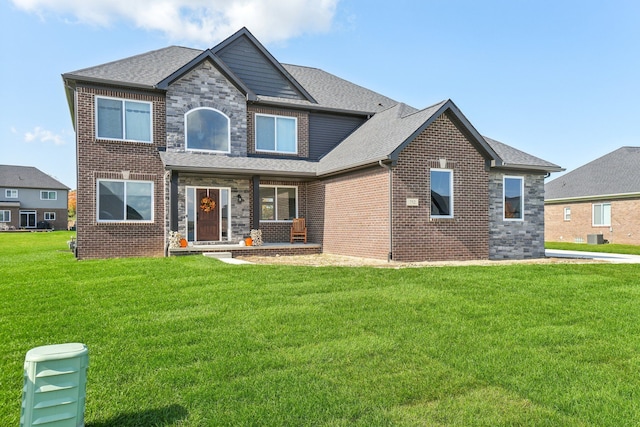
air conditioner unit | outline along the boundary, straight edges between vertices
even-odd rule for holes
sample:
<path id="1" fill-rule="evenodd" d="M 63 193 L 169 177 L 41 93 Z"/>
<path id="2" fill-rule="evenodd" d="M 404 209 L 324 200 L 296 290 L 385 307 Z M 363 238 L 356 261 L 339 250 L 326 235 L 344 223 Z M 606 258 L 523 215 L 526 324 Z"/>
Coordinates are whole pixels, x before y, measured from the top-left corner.
<path id="1" fill-rule="evenodd" d="M 43 426 L 48 427 L 84 427 L 84 414 L 86 395 L 86 385 L 88 362 L 88 348 L 82 343 L 68 343 L 33 348 L 27 352 L 25 359 L 23 396 L 20 423 L 21 427 Z"/>
<path id="2" fill-rule="evenodd" d="M 593 245 L 605 244 L 604 243 L 604 241 L 603 234 L 591 234 L 587 235 L 587 243 Z"/>

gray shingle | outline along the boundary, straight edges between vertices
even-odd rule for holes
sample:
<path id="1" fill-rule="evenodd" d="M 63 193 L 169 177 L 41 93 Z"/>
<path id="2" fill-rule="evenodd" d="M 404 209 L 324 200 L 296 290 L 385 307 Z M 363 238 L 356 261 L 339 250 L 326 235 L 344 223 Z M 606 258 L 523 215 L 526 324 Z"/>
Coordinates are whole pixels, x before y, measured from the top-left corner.
<path id="1" fill-rule="evenodd" d="M 545 200 L 588 197 L 636 193 L 640 193 L 640 147 L 623 147 L 599 158 L 549 182 L 545 186 Z"/>
<path id="2" fill-rule="evenodd" d="M 204 51 L 200 50 L 175 46 L 171 46 L 162 49 L 156 50 L 100 65 L 79 70 L 65 74 L 64 77 L 81 80 L 99 81 L 141 86 L 146 86 L 151 88 L 196 57 Z"/>
<path id="3" fill-rule="evenodd" d="M 483 137 L 486 141 L 500 157 L 503 163 L 504 167 L 509 167 L 516 168 L 523 166 L 528 168 L 535 167 L 539 167 L 543 170 L 546 170 L 552 172 L 557 172 L 563 170 L 560 166 L 534 156 L 488 137 L 484 136 Z"/>
<path id="4" fill-rule="evenodd" d="M 34 167 L 7 165 L 0 165 L 0 187 L 13 188 L 26 188 L 51 189 L 70 190 L 68 187 L 57 180 Z"/>

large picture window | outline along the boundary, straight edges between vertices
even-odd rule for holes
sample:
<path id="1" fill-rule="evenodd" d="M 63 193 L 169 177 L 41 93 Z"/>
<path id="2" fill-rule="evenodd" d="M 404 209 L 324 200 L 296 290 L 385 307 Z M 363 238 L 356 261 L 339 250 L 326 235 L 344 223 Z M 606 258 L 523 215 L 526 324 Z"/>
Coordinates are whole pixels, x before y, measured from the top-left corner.
<path id="1" fill-rule="evenodd" d="M 261 151 L 283 153 L 297 153 L 297 119 L 294 117 L 264 115 L 256 114 L 256 150 Z"/>
<path id="2" fill-rule="evenodd" d="M 223 152 L 230 152 L 230 120 L 226 115 L 217 110 L 209 108 L 199 108 L 190 111 L 185 115 L 186 141 L 186 148 L 190 150 L 203 150 Z"/>
<path id="3" fill-rule="evenodd" d="M 504 214 L 503 218 L 506 220 L 523 220 L 524 202 L 523 191 L 524 193 L 524 179 L 521 177 L 504 177 L 503 182 L 503 194 Z"/>
<path id="4" fill-rule="evenodd" d="M 151 110 L 151 102 L 146 102 L 125 100 L 121 99 L 96 97 L 96 118 L 97 138 L 104 139 L 123 140 L 145 142 L 151 142 L 152 129 Z"/>
<path id="5" fill-rule="evenodd" d="M 437 169 L 431 169 L 430 174 L 431 206 L 431 218 L 453 218 L 453 170 Z"/>
<path id="6" fill-rule="evenodd" d="M 297 187 L 260 187 L 260 219 L 264 221 L 285 221 L 292 220 L 297 217 Z"/>
<path id="7" fill-rule="evenodd" d="M 599 204 L 593 204 L 593 226 L 611 226 L 611 203 L 601 203 Z"/>
<path id="8" fill-rule="evenodd" d="M 139 221 L 151 222 L 153 218 L 153 183 L 144 181 L 103 180 L 98 180 L 97 185 L 97 220 L 103 222 L 116 222 Z"/>

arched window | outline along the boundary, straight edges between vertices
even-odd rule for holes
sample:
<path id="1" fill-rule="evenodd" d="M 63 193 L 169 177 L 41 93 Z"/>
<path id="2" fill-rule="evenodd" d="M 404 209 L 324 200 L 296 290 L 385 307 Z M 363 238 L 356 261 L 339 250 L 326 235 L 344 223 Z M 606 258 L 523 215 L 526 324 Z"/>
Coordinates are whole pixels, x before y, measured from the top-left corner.
<path id="1" fill-rule="evenodd" d="M 230 132 L 229 119 L 226 115 L 219 111 L 211 108 L 198 108 L 185 113 L 186 145 L 186 149 L 191 150 L 203 150 L 223 152 L 230 152 Z"/>

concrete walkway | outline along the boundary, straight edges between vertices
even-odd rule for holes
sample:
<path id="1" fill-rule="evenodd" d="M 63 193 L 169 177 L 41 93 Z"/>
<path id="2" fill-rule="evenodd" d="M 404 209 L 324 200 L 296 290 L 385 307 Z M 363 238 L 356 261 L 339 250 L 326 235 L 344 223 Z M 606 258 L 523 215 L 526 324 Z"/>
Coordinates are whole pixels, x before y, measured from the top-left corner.
<path id="1" fill-rule="evenodd" d="M 619 263 L 640 264 L 640 256 L 638 255 L 614 254 L 608 253 L 573 251 L 565 250 L 545 249 L 546 257 L 584 259 L 590 259 L 615 263 Z"/>

